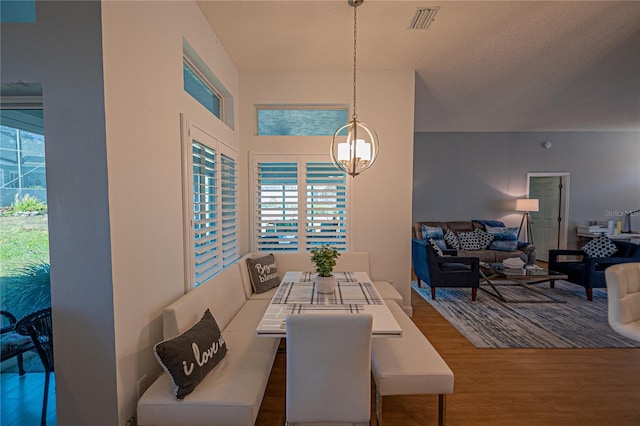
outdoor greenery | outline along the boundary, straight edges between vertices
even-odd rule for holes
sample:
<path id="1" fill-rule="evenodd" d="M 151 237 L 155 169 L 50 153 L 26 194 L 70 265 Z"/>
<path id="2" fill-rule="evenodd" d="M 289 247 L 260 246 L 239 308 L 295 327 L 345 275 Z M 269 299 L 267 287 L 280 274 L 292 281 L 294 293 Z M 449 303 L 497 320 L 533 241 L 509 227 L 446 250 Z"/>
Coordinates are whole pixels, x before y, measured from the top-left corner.
<path id="1" fill-rule="evenodd" d="M 26 194 L 21 198 L 16 194 L 15 200 L 13 204 L 9 207 L 3 210 L 3 216 L 12 215 L 18 213 L 25 213 L 44 214 L 47 210 L 47 205 L 42 201 L 36 197 Z"/>
<path id="2" fill-rule="evenodd" d="M 327 277 L 331 276 L 334 267 L 337 259 L 340 255 L 338 251 L 330 245 L 324 245 L 319 249 L 315 248 L 311 250 L 312 255 L 311 260 L 316 266 L 316 271 L 320 277 Z"/>
<path id="3" fill-rule="evenodd" d="M 0 292 L 2 309 L 9 311 L 19 318 L 38 309 L 50 306 L 49 251 L 47 216 L 8 216 L 0 217 Z"/>

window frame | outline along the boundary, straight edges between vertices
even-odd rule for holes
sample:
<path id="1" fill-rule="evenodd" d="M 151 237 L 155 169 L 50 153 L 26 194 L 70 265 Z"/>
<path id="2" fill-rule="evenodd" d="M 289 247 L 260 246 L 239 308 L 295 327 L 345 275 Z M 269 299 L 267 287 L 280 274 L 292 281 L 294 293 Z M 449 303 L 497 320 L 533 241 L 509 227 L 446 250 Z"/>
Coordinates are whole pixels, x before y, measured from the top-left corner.
<path id="1" fill-rule="evenodd" d="M 214 85 L 204 74 L 188 56 L 183 55 L 183 66 L 187 66 L 190 70 L 200 81 L 205 86 L 206 86 L 219 101 L 219 115 L 209 109 L 192 94 L 186 90 L 185 86 L 184 77 L 183 78 L 183 90 L 190 96 L 211 113 L 223 122 L 225 121 L 225 101 L 224 97 Z"/>
<path id="2" fill-rule="evenodd" d="M 182 184 L 183 235 L 184 245 L 185 275 L 185 293 L 196 287 L 194 220 L 193 159 L 193 142 L 196 141 L 200 144 L 215 152 L 215 186 L 216 222 L 215 227 L 217 234 L 215 247 L 218 265 L 213 273 L 207 280 L 213 278 L 226 268 L 234 264 L 239 257 L 238 239 L 239 235 L 238 216 L 238 158 L 237 151 L 200 126 L 194 124 L 182 113 L 181 118 Z M 229 158 L 235 163 L 235 191 L 234 195 L 235 207 L 232 214 L 235 230 L 234 247 L 232 253 L 225 255 L 225 243 L 223 229 L 223 201 L 222 188 L 224 177 L 222 161 L 222 156 Z M 203 284 L 206 280 L 198 284 Z"/>
<path id="3" fill-rule="evenodd" d="M 308 208 L 307 197 L 307 163 L 331 163 L 330 155 L 324 154 L 272 154 L 250 153 L 250 179 L 252 183 L 250 190 L 250 251 L 255 252 L 264 252 L 269 250 L 260 250 L 258 242 L 258 221 L 260 217 L 258 209 L 258 167 L 261 162 L 270 162 L 297 163 L 298 202 L 297 206 L 298 214 L 297 247 L 296 252 L 308 252 L 307 230 L 307 212 Z M 345 195 L 346 199 L 345 208 L 345 220 L 346 234 L 344 252 L 350 251 L 352 243 L 352 202 L 354 193 L 351 181 L 345 173 Z"/>

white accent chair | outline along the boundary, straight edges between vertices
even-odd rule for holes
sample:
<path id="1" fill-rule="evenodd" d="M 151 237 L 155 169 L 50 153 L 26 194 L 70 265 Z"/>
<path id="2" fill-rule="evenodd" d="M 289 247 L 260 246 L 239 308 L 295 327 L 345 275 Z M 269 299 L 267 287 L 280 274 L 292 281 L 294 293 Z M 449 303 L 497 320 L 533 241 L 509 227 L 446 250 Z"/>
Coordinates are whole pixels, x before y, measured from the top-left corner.
<path id="1" fill-rule="evenodd" d="M 337 423 L 370 424 L 371 400 L 371 344 L 372 316 L 364 314 L 312 314 L 287 317 L 286 346 L 287 355 L 286 380 L 286 426 L 301 423 Z"/>
<path id="2" fill-rule="evenodd" d="M 640 263 L 623 263 L 611 266 L 605 270 L 605 275 L 608 294 L 608 319 L 611 326 L 615 331 L 624 336 L 640 342 Z"/>

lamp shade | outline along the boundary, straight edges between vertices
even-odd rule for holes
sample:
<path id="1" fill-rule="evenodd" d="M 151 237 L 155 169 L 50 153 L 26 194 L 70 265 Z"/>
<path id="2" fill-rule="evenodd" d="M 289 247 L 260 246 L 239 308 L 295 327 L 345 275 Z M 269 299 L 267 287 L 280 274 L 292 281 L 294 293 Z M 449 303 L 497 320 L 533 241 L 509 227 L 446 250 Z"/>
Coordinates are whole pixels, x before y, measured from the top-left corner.
<path id="1" fill-rule="evenodd" d="M 515 210 L 525 212 L 539 212 L 539 199 L 517 199 L 516 201 Z"/>

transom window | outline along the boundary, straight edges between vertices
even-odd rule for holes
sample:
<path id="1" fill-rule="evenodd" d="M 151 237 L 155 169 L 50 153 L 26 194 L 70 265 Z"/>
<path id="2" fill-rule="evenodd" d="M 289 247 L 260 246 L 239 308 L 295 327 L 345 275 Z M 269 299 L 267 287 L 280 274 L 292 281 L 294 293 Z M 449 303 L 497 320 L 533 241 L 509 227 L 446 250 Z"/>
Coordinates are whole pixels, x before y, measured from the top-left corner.
<path id="1" fill-rule="evenodd" d="M 336 130 L 345 125 L 348 120 L 348 107 L 298 106 L 273 106 L 259 105 L 256 107 L 257 115 L 257 134 L 265 136 L 273 135 L 278 136 L 333 136 Z"/>

